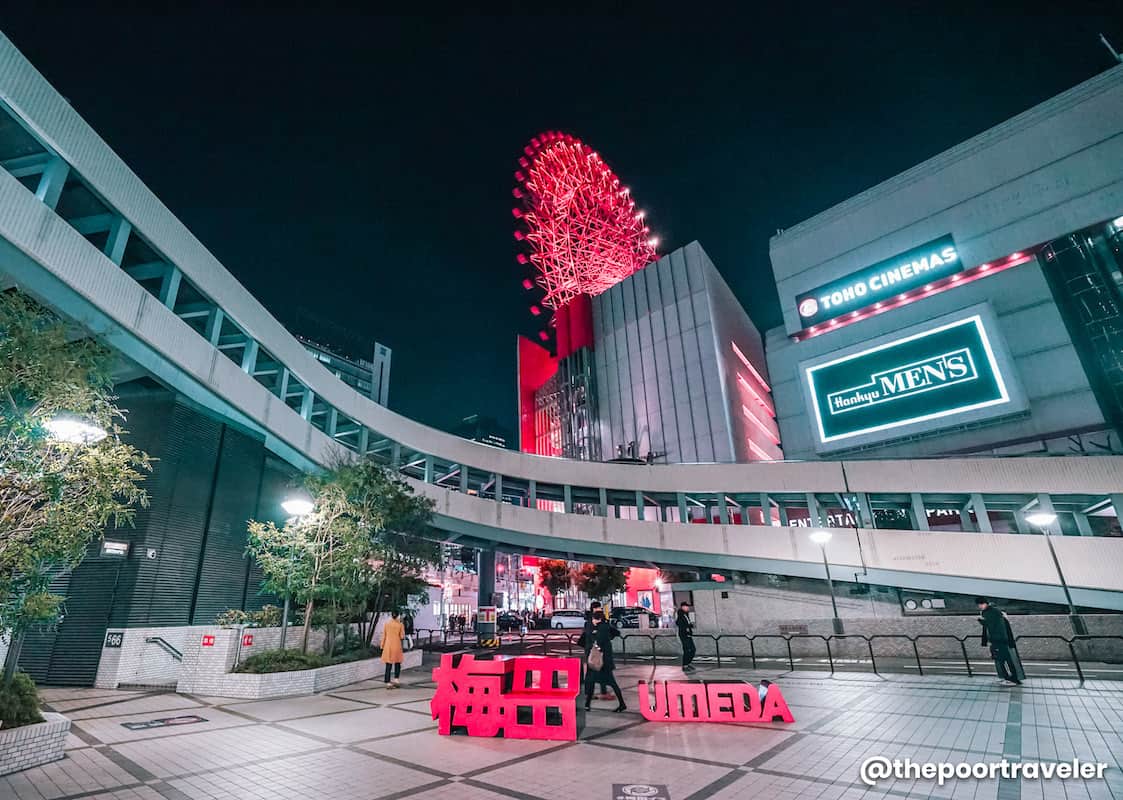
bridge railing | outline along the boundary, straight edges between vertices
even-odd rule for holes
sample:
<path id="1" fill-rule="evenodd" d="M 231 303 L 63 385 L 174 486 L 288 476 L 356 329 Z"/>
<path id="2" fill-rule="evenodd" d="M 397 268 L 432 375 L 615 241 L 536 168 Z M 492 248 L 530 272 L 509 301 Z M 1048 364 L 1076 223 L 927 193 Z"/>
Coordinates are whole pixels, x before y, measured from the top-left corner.
<path id="1" fill-rule="evenodd" d="M 969 678 L 977 675 L 980 666 L 992 663 L 986 650 L 973 659 L 967 648 L 979 645 L 978 635 L 926 634 L 712 634 L 700 633 L 693 637 L 700 657 L 714 662 L 717 667 L 747 664 L 758 670 L 762 663 L 777 663 L 793 672 L 799 670 L 856 671 L 845 667 L 866 668 L 874 674 L 902 672 L 953 674 L 965 672 Z M 1081 685 L 1086 681 L 1085 668 L 1089 662 L 1123 663 L 1123 635 L 1024 635 L 1015 637 L 1024 657 L 1045 661 L 1048 670 L 1071 669 Z M 415 645 L 427 649 L 448 649 L 516 655 L 554 655 L 583 656 L 579 631 L 542 630 L 504 635 L 498 649 L 477 650 L 475 633 L 426 630 L 418 632 Z M 650 663 L 682 657 L 678 637 L 647 633 L 623 633 L 614 643 L 617 662 Z"/>

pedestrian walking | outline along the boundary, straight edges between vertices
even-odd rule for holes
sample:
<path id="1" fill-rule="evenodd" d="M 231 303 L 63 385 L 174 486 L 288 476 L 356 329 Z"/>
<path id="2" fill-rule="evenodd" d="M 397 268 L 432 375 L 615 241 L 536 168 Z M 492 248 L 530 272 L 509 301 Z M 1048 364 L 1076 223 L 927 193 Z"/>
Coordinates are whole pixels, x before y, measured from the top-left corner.
<path id="1" fill-rule="evenodd" d="M 584 653 L 587 672 L 588 660 L 591 648 L 594 646 L 594 628 L 595 624 L 593 620 L 595 614 L 599 611 L 603 610 L 602 604 L 598 601 L 593 600 L 585 616 L 585 622 L 582 637 L 584 641 Z M 600 681 L 600 699 L 610 699 L 611 697 L 603 680 Z"/>
<path id="2" fill-rule="evenodd" d="M 403 642 L 405 635 L 405 629 L 403 624 L 399 619 L 399 612 L 395 609 L 391 614 L 391 619 L 383 626 L 381 641 L 381 660 L 385 665 L 384 682 L 387 689 L 400 688 L 400 680 L 401 666 L 404 659 Z M 393 669 L 393 678 L 390 677 Z"/>
<path id="3" fill-rule="evenodd" d="M 987 598 L 977 597 L 975 602 L 980 610 L 979 622 L 982 627 L 981 645 L 989 648 L 991 656 L 994 661 L 998 677 L 1004 683 L 1010 685 L 1021 685 L 1025 677 L 1016 649 L 1015 638 L 1007 616 L 988 602 Z"/>
<path id="4" fill-rule="evenodd" d="M 696 654 L 696 647 L 693 640 L 693 625 L 689 613 L 690 605 L 686 602 L 682 602 L 676 615 L 676 625 L 682 649 L 682 667 L 684 672 L 693 672 L 696 668 L 691 664 Z"/>
<path id="5" fill-rule="evenodd" d="M 590 710 L 594 688 L 597 682 L 612 688 L 618 701 L 618 705 L 613 712 L 621 712 L 627 709 L 621 689 L 614 675 L 614 661 L 612 639 L 621 636 L 617 628 L 606 621 L 602 610 L 597 610 L 592 616 L 592 642 L 587 663 L 588 669 L 585 680 L 585 710 Z M 578 642 L 584 647 L 586 634 L 584 632 Z"/>

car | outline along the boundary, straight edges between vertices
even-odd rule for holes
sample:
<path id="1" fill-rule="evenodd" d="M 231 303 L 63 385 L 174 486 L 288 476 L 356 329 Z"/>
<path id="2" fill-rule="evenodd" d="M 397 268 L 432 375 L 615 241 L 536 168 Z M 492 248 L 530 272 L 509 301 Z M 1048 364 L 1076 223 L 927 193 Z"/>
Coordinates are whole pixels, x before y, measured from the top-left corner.
<path id="1" fill-rule="evenodd" d="M 613 622 L 620 628 L 641 628 L 641 623 L 642 615 L 646 614 L 648 618 L 648 628 L 657 628 L 661 625 L 659 616 L 645 609 L 641 609 L 637 612 L 628 613 L 613 618 Z"/>
<path id="2" fill-rule="evenodd" d="M 519 631 L 523 624 L 523 619 L 520 615 L 510 612 L 505 611 L 498 614 L 496 620 L 497 629 L 501 632 Z"/>
<path id="3" fill-rule="evenodd" d="M 613 606 L 612 611 L 612 624 L 620 628 L 638 628 L 640 615 L 646 613 L 648 620 L 648 628 L 659 628 L 659 615 L 641 606 Z"/>
<path id="4" fill-rule="evenodd" d="M 579 610 L 571 610 L 563 609 L 554 611 L 549 621 L 550 627 L 556 629 L 583 629 L 585 621 L 585 613 Z"/>

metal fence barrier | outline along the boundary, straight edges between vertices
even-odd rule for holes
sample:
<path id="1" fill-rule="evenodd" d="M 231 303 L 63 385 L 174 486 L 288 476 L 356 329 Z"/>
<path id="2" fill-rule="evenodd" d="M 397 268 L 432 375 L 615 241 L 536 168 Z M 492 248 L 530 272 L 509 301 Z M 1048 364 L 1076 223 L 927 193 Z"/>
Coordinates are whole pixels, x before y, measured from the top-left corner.
<path id="1" fill-rule="evenodd" d="M 792 649 L 792 641 L 821 642 L 830 673 L 836 673 L 836 650 L 831 645 L 852 641 L 864 643 L 872 673 L 880 675 L 875 646 L 877 641 L 890 641 L 902 644 L 909 651 L 920 675 L 926 674 L 920 645 L 931 639 L 956 642 L 967 676 L 974 677 L 976 673 L 967 650 L 967 643 L 978 641 L 978 634 L 963 636 L 948 634 L 831 634 L 715 634 L 697 633 L 693 639 L 712 642 L 717 665 L 736 663 L 736 658 L 748 658 L 756 670 L 760 658 L 771 657 L 758 655 L 757 642 L 782 641 L 789 671 L 796 671 L 796 658 Z M 581 633 L 555 630 L 533 630 L 526 633 L 510 633 L 502 637 L 500 647 L 492 652 L 527 655 L 556 653 L 564 646 L 566 656 L 581 655 L 585 652 L 577 642 Z M 623 633 L 617 642 L 616 659 L 621 662 L 633 661 L 656 662 L 660 656 L 657 645 L 660 640 L 677 645 L 677 636 L 645 633 Z M 1123 635 L 1024 635 L 1015 637 L 1015 642 L 1048 641 L 1061 644 L 1076 672 L 1080 685 L 1086 681 L 1084 667 L 1077 652 L 1077 645 L 1107 640 L 1119 643 L 1119 658 L 1123 661 Z M 476 633 L 469 631 L 454 631 L 435 629 L 418 629 L 414 631 L 415 646 L 425 649 L 476 648 Z M 747 641 L 748 655 L 722 655 L 722 641 Z"/>

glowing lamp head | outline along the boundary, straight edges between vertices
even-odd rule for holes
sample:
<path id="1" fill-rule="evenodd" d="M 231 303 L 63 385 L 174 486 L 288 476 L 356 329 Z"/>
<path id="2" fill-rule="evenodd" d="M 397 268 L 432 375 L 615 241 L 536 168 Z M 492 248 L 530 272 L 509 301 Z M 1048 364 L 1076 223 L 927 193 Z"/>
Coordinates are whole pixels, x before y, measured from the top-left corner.
<path id="1" fill-rule="evenodd" d="M 812 542 L 821 546 L 826 544 L 832 539 L 832 532 L 820 530 L 811 533 L 809 537 Z"/>
<path id="2" fill-rule="evenodd" d="M 1057 514 L 1044 511 L 1035 511 L 1025 515 L 1026 521 L 1033 525 L 1040 527 L 1044 527 L 1053 524 L 1057 519 Z"/>
<path id="3" fill-rule="evenodd" d="M 102 428 L 79 419 L 67 417 L 55 417 L 45 422 L 44 426 L 52 439 L 61 442 L 71 444 L 89 445 L 105 439 L 109 432 Z"/>
<path id="4" fill-rule="evenodd" d="M 299 517 L 304 516 L 310 513 L 314 510 L 314 505 L 311 500 L 304 498 L 289 498 L 282 502 L 282 507 L 287 514 L 294 517 Z"/>

